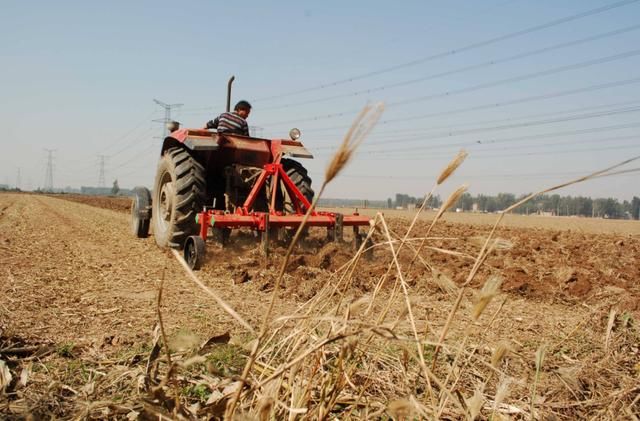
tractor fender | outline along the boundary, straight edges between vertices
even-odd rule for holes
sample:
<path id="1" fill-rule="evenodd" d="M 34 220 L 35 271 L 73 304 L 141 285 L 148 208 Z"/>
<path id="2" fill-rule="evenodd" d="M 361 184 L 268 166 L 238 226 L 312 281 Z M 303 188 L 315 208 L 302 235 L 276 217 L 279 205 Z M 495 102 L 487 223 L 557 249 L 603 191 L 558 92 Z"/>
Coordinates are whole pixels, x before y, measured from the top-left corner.
<path id="1" fill-rule="evenodd" d="M 173 132 L 164 139 L 160 155 L 162 156 L 166 150 L 170 149 L 170 148 L 183 146 L 187 149 L 194 151 L 214 151 L 219 149 L 218 139 L 217 135 L 202 129 L 198 130 L 190 129 L 181 129 Z"/>

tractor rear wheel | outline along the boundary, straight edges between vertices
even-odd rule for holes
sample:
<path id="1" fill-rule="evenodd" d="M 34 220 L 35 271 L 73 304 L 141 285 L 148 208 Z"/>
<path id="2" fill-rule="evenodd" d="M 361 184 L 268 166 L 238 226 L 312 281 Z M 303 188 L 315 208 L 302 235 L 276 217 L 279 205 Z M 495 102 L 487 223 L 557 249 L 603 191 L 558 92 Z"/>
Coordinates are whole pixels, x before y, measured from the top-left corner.
<path id="1" fill-rule="evenodd" d="M 310 203 L 313 201 L 314 195 L 314 191 L 311 187 L 312 181 L 303 165 L 295 160 L 284 158 L 280 161 L 284 170 L 298 189 Z M 295 208 L 289 199 L 287 197 L 284 202 L 284 211 L 287 213 L 295 213 Z"/>
<path id="2" fill-rule="evenodd" d="M 158 165 L 153 193 L 152 207 L 153 231 L 156 242 L 160 247 L 182 248 L 186 238 L 198 232 L 199 227 L 196 221 L 196 214 L 201 211 L 205 201 L 206 181 L 205 168 L 185 150 L 181 148 L 170 148 L 165 152 Z"/>

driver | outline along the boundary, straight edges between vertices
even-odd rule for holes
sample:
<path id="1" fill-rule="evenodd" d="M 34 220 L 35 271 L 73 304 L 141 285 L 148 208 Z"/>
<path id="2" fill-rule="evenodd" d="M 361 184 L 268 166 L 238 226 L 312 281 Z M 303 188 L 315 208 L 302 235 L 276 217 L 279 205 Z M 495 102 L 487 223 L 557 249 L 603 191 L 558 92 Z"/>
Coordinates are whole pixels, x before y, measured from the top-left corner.
<path id="1" fill-rule="evenodd" d="M 223 134 L 234 134 L 238 135 L 249 136 L 249 128 L 246 119 L 249 115 L 251 111 L 251 105 L 248 101 L 240 100 L 235 106 L 233 112 L 224 112 L 214 119 L 207 122 L 205 128 L 208 129 L 217 129 L 217 132 Z"/>

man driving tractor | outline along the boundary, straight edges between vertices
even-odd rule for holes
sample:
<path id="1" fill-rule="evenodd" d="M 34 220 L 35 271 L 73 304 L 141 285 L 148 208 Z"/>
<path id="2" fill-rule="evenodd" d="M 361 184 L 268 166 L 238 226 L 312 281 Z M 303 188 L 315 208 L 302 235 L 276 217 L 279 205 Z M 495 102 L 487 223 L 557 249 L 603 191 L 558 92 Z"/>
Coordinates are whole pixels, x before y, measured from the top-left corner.
<path id="1" fill-rule="evenodd" d="M 226 133 L 246 136 L 250 136 L 249 129 L 246 119 L 249 115 L 252 107 L 249 102 L 242 100 L 235 105 L 233 112 L 224 112 L 214 119 L 207 122 L 205 128 L 208 129 L 217 129 L 217 132 L 222 134 Z"/>

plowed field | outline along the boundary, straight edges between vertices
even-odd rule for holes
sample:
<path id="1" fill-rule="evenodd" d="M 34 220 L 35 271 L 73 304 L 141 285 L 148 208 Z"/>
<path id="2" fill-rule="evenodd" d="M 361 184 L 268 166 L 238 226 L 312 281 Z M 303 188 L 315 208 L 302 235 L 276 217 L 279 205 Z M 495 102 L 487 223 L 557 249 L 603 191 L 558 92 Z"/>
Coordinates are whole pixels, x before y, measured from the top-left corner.
<path id="1" fill-rule="evenodd" d="M 170 252 L 157 248 L 152 237 L 137 240 L 129 231 L 128 199 L 72 196 L 58 197 L 21 194 L 0 194 L 0 360 L 4 361 L 11 377 L 0 396 L 0 418 L 20 418 L 31 414 L 38 418 L 59 417 L 132 418 L 146 414 L 139 379 L 153 342 L 153 330 L 158 318 L 157 294 L 163 279 L 162 310 L 165 332 L 172 340 L 198 343 L 228 332 L 238 354 L 249 338 L 246 331 L 193 283 Z M 491 275 L 502 276 L 501 293 L 490 309 L 497 312 L 491 329 L 483 332 L 483 340 L 490 344 L 509 339 L 514 361 L 507 369 L 522 382 L 512 387 L 510 406 L 520 410 L 504 416 L 526 417 L 528 385 L 535 371 L 534 355 L 542 344 L 549 344 L 538 392 L 540 413 L 566 419 L 585 416 L 607 418 L 618 413 L 639 414 L 640 356 L 640 330 L 640 239 L 637 223 L 598 233 L 581 228 L 578 219 L 570 229 L 511 226 L 498 229 L 499 246 L 490 254 L 465 294 L 460 311 L 470 313 L 477 292 Z M 491 227 L 482 222 L 474 224 L 444 220 L 431 233 L 420 262 L 405 273 L 419 323 L 440 330 L 445 324 L 457 289 L 463 284 Z M 263 260 L 252 232 L 234 233 L 230 247 L 209 246 L 207 263 L 197 276 L 224 299 L 252 326 L 259 327 L 270 297 L 284 245 L 275 247 L 271 261 Z M 276 305 L 276 315 L 290 314 L 315 295 L 354 254 L 349 247 L 321 241 L 324 233 L 313 233 L 305 245 L 293 254 Z M 351 299 L 372 294 L 391 260 L 384 246 L 376 247 L 373 260 L 362 263 L 345 295 Z M 407 215 L 390 216 L 389 228 L 401 237 L 411 221 Z M 181 397 L 188 403 L 211 400 L 211 389 L 201 396 L 184 389 Z M 223 364 L 233 373 L 240 373 L 244 359 L 237 363 L 231 358 Z M 412 236 L 419 237 L 427 231 L 429 220 L 420 220 Z M 453 338 L 464 335 L 465 327 L 453 327 Z M 407 268 L 412 254 L 400 255 L 402 266 Z M 392 284 L 382 286 L 381 294 L 393 295 Z M 571 380 L 560 374 L 572 369 Z"/>

